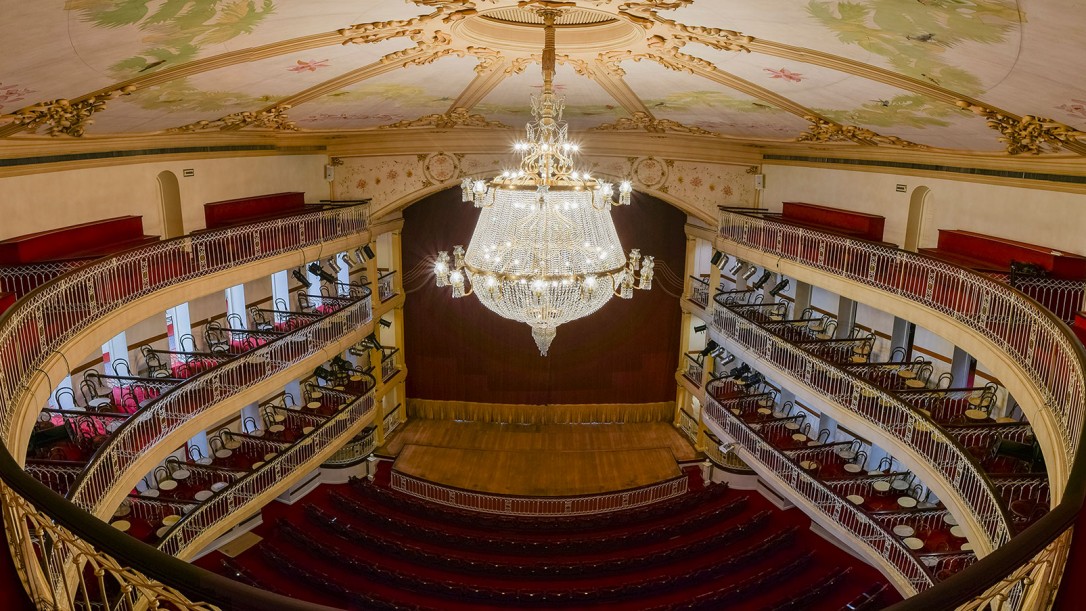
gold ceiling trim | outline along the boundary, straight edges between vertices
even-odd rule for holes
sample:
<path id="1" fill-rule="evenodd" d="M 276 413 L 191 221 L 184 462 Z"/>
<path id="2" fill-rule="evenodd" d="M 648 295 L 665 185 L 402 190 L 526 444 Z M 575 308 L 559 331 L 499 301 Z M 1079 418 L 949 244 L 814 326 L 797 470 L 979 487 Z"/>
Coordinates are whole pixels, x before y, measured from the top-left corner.
<path id="1" fill-rule="evenodd" d="M 458 127 L 513 129 L 500 121 L 490 121 L 481 114 L 470 114 L 467 108 L 457 107 L 445 113 L 427 115 L 411 120 L 404 120 L 381 126 L 380 129 L 394 129 L 420 127 L 432 127 L 442 129 L 448 129 Z"/>
<path id="2" fill-rule="evenodd" d="M 885 136 L 868 129 L 851 125 L 842 125 L 814 115 L 805 117 L 811 124 L 807 131 L 796 138 L 798 142 L 826 143 L 835 142 L 852 142 L 867 146 L 889 145 L 904 148 L 926 149 L 928 147 L 893 136 Z"/>
<path id="3" fill-rule="evenodd" d="M 671 132 L 697 135 L 720 136 L 720 134 L 693 126 L 688 126 L 676 121 L 665 119 L 657 119 L 647 112 L 635 111 L 628 117 L 622 117 L 612 123 L 606 123 L 595 127 L 590 131 L 621 131 L 642 130 L 653 133 L 662 133 Z"/>
<path id="4" fill-rule="evenodd" d="M 215 129 L 226 131 L 237 130 L 248 127 L 268 129 L 279 131 L 297 131 L 298 126 L 286 116 L 286 112 L 292 107 L 288 104 L 281 104 L 255 112 L 247 111 L 233 113 L 212 121 L 203 120 L 168 130 L 170 132 L 191 132 Z"/>
<path id="5" fill-rule="evenodd" d="M 80 137 L 84 135 L 86 127 L 93 123 L 92 115 L 105 109 L 106 102 L 120 96 L 128 95 L 137 88 L 131 85 L 108 91 L 76 100 L 58 99 L 33 105 L 19 110 L 14 113 L 0 116 L 0 125 L 18 127 L 15 131 L 28 130 L 34 131 L 44 126 L 48 135 L 53 136 L 64 135 L 74 137 Z"/>
<path id="6" fill-rule="evenodd" d="M 1015 155 L 1026 153 L 1034 155 L 1055 152 L 1063 147 L 1083 155 L 1083 145 L 1086 145 L 1086 133 L 1051 119 L 1029 115 L 1018 118 L 1006 115 L 994 109 L 978 104 L 974 104 L 966 100 L 959 100 L 956 105 L 986 119 L 988 127 L 1002 134 L 999 140 L 1004 143 L 1008 154 Z"/>

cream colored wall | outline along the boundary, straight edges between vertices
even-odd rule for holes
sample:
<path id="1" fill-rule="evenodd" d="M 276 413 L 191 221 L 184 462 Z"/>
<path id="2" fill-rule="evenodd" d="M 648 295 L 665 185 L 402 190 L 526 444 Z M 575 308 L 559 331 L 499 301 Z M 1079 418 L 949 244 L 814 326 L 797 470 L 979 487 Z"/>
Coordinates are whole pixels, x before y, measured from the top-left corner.
<path id="1" fill-rule="evenodd" d="M 161 162 L 64 171 L 0 178 L 0 212 L 4 221 L 0 224 L 0 239 L 53 228 L 128 214 L 143 216 L 144 229 L 147 234 L 164 234 L 157 177 L 161 171 L 173 171 L 178 178 L 186 232 L 204 227 L 203 203 L 246 196 L 289 191 L 305 191 L 308 203 L 329 197 L 329 185 L 324 179 L 324 167 L 328 158 L 323 155 L 299 155 L 226 158 Z M 183 177 L 183 169 L 194 169 L 194 177 Z"/>
<path id="2" fill-rule="evenodd" d="M 886 217 L 884 240 L 903 245 L 911 194 L 917 187 L 926 186 L 932 191 L 921 236 L 921 247 L 935 246 L 939 229 L 964 229 L 1052 247 L 1086 255 L 1086 196 L 1052 191 L 880 173 L 768 165 L 763 170 L 767 177 L 762 199 L 763 207 L 779 211 L 782 201 L 801 201 L 882 215 Z M 907 184 L 906 193 L 895 192 L 896 184 Z"/>

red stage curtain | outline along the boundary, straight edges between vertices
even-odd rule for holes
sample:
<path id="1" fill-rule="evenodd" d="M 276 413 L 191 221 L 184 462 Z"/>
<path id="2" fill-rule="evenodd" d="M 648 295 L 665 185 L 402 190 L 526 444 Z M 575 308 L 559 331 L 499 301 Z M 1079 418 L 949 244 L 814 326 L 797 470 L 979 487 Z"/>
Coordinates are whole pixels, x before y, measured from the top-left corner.
<path id="1" fill-rule="evenodd" d="M 663 292 L 659 284 L 661 262 L 680 274 L 685 262 L 685 214 L 659 200 L 635 193 L 632 206 L 613 209 L 612 216 L 625 249 L 640 248 L 643 255 L 657 256 L 657 279 L 651 291 L 636 291 L 633 300 L 614 298 L 595 315 L 560 326 L 546 358 L 539 355 L 528 325 L 504 319 L 484 308 L 474 296 L 453 300 L 449 289 L 434 286 L 432 268 L 436 252 L 469 242 L 480 211 L 460 199 L 459 187 L 426 198 L 405 209 L 402 238 L 404 270 L 413 270 L 422 263 L 427 273 L 417 280 L 405 279 L 405 290 L 421 287 L 407 294 L 405 305 L 405 353 L 408 370 L 407 394 L 410 398 L 517 404 L 647 403 L 674 400 L 681 314 L 678 299 Z"/>

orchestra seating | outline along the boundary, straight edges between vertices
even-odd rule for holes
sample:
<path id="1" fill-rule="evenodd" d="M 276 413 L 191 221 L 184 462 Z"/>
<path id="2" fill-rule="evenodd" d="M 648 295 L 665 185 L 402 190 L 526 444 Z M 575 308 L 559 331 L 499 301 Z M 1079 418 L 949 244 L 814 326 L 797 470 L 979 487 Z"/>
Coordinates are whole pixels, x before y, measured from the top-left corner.
<path id="1" fill-rule="evenodd" d="M 216 229 L 298 215 L 322 208 L 318 206 L 307 206 L 304 201 L 304 192 L 286 192 L 253 196 L 208 203 L 204 205 L 206 229 Z"/>
<path id="2" fill-rule="evenodd" d="M 813 229 L 876 242 L 882 242 L 886 217 L 819 205 L 799 202 L 783 202 L 780 221 Z"/>
<path id="3" fill-rule="evenodd" d="M 810 522 L 797 510 L 779 511 L 757 493 L 733 491 L 722 485 L 710 485 L 652 505 L 598 515 L 550 517 L 495 516 L 434 504 L 367 481 L 354 481 L 345 485 L 324 485 L 290 507 L 275 502 L 263 509 L 263 523 L 256 531 L 264 540 L 232 559 L 213 551 L 196 564 L 258 587 L 270 586 L 293 597 L 338 608 L 476 610 L 519 608 L 668 609 L 843 609 L 856 600 L 872 601 L 865 608 L 876 609 L 900 600 L 879 574 L 809 530 Z"/>
<path id="4" fill-rule="evenodd" d="M 919 249 L 923 254 L 981 272 L 1010 273 L 1012 262 L 1036 265 L 1049 277 L 1066 280 L 1086 280 L 1086 257 L 1056 250 L 1051 248 L 968 231 L 940 229 L 937 247 Z"/>

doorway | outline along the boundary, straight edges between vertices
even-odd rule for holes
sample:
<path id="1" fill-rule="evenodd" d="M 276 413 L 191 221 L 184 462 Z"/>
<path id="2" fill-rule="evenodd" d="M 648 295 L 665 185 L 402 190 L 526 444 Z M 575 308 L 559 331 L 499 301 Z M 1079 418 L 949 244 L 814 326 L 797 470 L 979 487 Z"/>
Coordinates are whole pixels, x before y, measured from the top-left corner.
<path id="1" fill-rule="evenodd" d="M 916 252 L 920 246 L 921 236 L 924 224 L 925 212 L 930 198 L 931 190 L 925 186 L 920 186 L 913 191 L 910 202 L 903 250 Z"/>
<path id="2" fill-rule="evenodd" d="M 178 179 L 172 171 L 162 171 L 157 176 L 160 193 L 164 240 L 184 235 L 184 229 Z"/>

